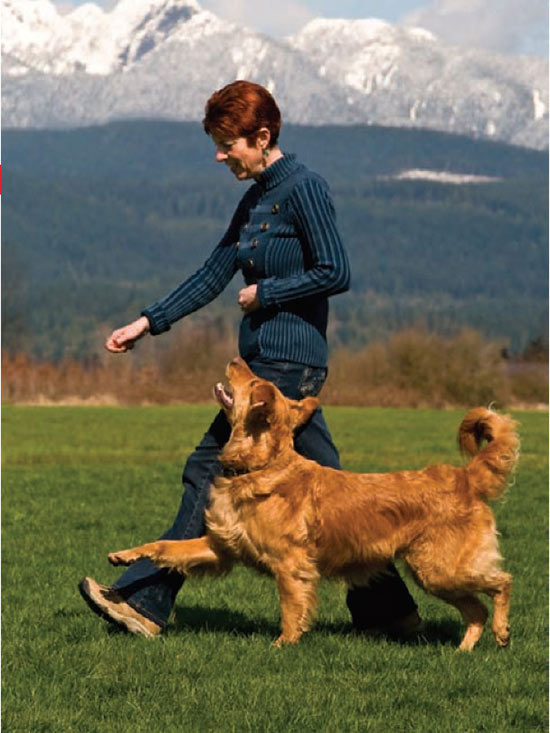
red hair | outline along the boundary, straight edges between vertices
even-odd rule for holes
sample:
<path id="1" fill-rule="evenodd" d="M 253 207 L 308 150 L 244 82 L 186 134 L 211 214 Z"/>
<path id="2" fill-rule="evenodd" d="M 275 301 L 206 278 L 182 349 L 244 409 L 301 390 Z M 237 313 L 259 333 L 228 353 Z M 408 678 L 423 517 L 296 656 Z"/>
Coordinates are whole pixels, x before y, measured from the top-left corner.
<path id="1" fill-rule="evenodd" d="M 260 85 L 248 81 L 240 80 L 231 83 L 213 93 L 206 103 L 203 124 L 205 132 L 209 135 L 215 134 L 221 138 L 233 139 L 239 137 L 245 137 L 251 145 L 255 141 L 258 131 L 264 127 L 268 129 L 271 136 L 269 147 L 276 145 L 281 127 L 281 116 L 280 111 L 273 97 L 267 89 Z"/>

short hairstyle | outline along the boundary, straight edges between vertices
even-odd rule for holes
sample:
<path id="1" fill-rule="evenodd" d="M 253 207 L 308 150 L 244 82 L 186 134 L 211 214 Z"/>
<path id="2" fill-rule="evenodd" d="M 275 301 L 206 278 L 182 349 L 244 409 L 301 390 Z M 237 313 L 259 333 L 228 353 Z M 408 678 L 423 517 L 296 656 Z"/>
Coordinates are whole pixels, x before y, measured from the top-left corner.
<path id="1" fill-rule="evenodd" d="M 281 116 L 280 111 L 271 93 L 261 85 L 248 81 L 238 80 L 213 93 L 206 103 L 203 125 L 206 134 L 229 138 L 245 137 L 251 145 L 255 140 L 257 132 L 263 127 L 267 128 L 271 135 L 269 147 L 276 145 L 281 127 Z"/>

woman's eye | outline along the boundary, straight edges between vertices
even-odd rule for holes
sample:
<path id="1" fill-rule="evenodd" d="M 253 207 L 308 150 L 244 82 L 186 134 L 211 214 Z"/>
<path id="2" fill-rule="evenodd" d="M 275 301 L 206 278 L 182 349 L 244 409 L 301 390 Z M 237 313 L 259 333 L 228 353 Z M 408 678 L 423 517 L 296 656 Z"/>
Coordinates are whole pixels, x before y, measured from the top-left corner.
<path id="1" fill-rule="evenodd" d="M 230 142 L 222 142 L 220 141 L 216 146 L 218 150 L 219 150 L 224 153 L 228 153 L 231 150 L 235 143 L 234 141 Z"/>

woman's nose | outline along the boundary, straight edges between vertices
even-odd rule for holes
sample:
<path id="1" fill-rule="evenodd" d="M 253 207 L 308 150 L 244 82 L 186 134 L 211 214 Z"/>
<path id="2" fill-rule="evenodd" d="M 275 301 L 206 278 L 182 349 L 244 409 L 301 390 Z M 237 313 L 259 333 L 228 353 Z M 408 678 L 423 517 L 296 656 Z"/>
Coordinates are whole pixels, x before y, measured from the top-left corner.
<path id="1" fill-rule="evenodd" d="M 227 158 L 227 154 L 222 151 L 218 149 L 216 151 L 216 162 L 222 162 L 226 160 Z"/>

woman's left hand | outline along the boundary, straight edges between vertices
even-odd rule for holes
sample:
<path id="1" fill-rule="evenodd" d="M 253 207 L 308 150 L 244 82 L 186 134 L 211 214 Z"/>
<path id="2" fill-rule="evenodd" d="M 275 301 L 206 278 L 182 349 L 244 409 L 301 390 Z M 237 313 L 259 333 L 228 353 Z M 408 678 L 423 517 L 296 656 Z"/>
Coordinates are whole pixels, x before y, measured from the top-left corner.
<path id="1" fill-rule="evenodd" d="M 242 310 L 246 313 L 252 312 L 258 309 L 260 305 L 257 295 L 257 285 L 253 284 L 239 291 L 238 298 L 238 304 Z"/>

